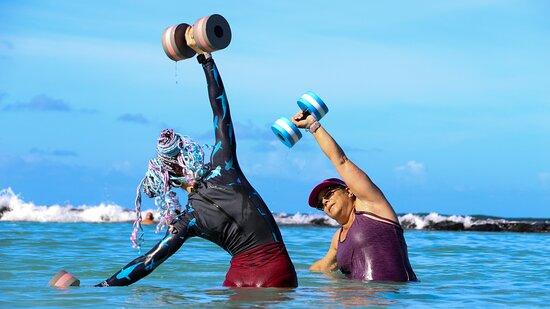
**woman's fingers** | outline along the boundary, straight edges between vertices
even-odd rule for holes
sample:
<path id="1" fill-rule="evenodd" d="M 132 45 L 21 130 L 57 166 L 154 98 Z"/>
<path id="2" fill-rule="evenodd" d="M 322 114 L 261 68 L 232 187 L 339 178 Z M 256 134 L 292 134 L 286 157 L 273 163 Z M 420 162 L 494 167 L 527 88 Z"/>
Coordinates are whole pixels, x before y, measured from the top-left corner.
<path id="1" fill-rule="evenodd" d="M 302 120 L 303 120 L 304 113 L 302 112 L 304 111 L 300 111 L 296 113 L 293 117 L 293 119 L 297 121 Z"/>
<path id="2" fill-rule="evenodd" d="M 303 128 L 307 126 L 307 116 L 303 111 L 299 111 L 291 119 L 294 124 L 301 128 Z"/>

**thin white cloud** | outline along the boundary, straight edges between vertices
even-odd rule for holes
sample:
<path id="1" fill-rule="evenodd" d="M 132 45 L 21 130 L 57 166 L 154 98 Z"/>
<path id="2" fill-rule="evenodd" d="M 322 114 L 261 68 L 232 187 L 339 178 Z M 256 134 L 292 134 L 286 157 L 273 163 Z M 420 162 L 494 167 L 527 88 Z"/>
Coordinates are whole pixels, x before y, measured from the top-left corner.
<path id="1" fill-rule="evenodd" d="M 394 169 L 398 172 L 400 172 L 407 173 L 413 175 L 421 175 L 425 174 L 426 170 L 424 164 L 413 160 L 411 160 L 400 166 L 398 166 Z"/>
<path id="2" fill-rule="evenodd" d="M 245 140 L 271 141 L 276 138 L 271 131 L 270 125 L 258 126 L 249 119 L 243 122 L 237 120 L 233 120 L 233 124 L 236 137 L 238 141 Z M 200 140 L 205 139 L 211 139 L 214 133 L 212 129 L 209 129 L 201 133 L 196 134 L 195 137 Z"/>
<path id="3" fill-rule="evenodd" d="M 251 151 L 245 151 L 239 157 L 239 161 L 247 176 L 262 176 L 264 177 L 273 176 L 273 179 L 295 179 L 299 178 L 303 181 L 314 180 L 330 175 L 334 174 L 334 170 L 331 168 L 329 160 L 325 156 L 320 153 L 318 155 L 308 152 L 307 155 L 302 150 L 294 148 L 290 150 L 279 141 L 273 138 L 273 140 L 260 142 L 252 146 Z"/>
<path id="4" fill-rule="evenodd" d="M 405 163 L 394 168 L 396 175 L 398 180 L 406 184 L 420 184 L 425 182 L 427 173 L 424 163 L 418 162 L 414 160 L 410 160 Z"/>
<path id="5" fill-rule="evenodd" d="M 30 151 L 31 154 L 46 156 L 65 157 L 78 157 L 78 153 L 75 152 L 75 151 L 63 149 L 46 150 L 38 148 L 32 148 Z"/>
<path id="6" fill-rule="evenodd" d="M 73 108 L 72 106 L 61 99 L 53 98 L 47 95 L 41 94 L 35 96 L 28 101 L 19 101 L 15 103 L 8 104 L 0 106 L 0 110 L 4 111 L 13 112 L 25 111 L 36 112 L 56 112 L 71 113 L 75 112 L 87 114 L 95 114 L 99 112 L 94 109 L 85 108 L 77 109 Z M 4 97 L 0 94 L 0 100 Z"/>
<path id="7" fill-rule="evenodd" d="M 117 118 L 118 121 L 136 123 L 145 125 L 150 123 L 150 120 L 148 119 L 143 115 L 139 113 L 135 114 L 134 114 L 127 113 L 122 115 Z"/>
<path id="8" fill-rule="evenodd" d="M 131 172 L 133 169 L 133 167 L 130 161 L 126 160 L 122 161 L 120 161 L 114 162 L 111 166 L 111 170 L 116 172 L 127 173 Z"/>
<path id="9" fill-rule="evenodd" d="M 43 111 L 66 112 L 70 112 L 74 110 L 71 107 L 61 99 L 55 99 L 48 96 L 41 94 L 43 95 L 37 95 L 27 102 L 19 102 L 11 104 L 6 105 L 1 109 L 4 111 Z"/>

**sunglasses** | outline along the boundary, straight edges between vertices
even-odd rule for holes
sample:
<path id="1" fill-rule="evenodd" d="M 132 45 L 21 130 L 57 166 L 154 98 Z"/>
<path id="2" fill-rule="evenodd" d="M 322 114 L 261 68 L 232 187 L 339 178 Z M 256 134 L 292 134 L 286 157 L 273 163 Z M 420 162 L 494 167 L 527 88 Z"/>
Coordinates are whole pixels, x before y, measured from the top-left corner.
<path id="1" fill-rule="evenodd" d="M 338 190 L 342 188 L 339 186 L 335 186 L 337 187 L 331 187 L 324 192 L 319 198 L 318 203 L 319 207 L 318 205 L 317 209 L 322 210 L 324 210 L 323 200 L 327 200 L 331 198 L 331 196 Z"/>

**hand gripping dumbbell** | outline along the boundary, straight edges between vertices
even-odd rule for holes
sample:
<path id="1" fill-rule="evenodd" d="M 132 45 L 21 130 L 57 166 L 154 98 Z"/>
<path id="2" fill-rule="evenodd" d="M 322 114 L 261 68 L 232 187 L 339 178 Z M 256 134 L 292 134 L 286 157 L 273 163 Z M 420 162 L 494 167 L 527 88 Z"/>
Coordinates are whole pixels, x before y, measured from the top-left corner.
<path id="1" fill-rule="evenodd" d="M 164 51 L 169 58 L 175 61 L 187 59 L 192 57 L 199 51 L 209 53 L 226 48 L 229 44 L 231 40 L 231 30 L 227 21 L 224 17 L 218 14 L 213 14 L 199 19 L 191 26 L 185 23 L 169 26 L 163 33 L 161 39 Z"/>
<path id="2" fill-rule="evenodd" d="M 281 118 L 277 119 L 271 127 L 273 132 L 279 139 L 283 143 L 290 148 L 299 141 L 302 135 L 298 127 L 287 118 L 282 116 Z M 297 103 L 301 110 L 307 115 L 313 115 L 318 121 L 328 113 L 328 108 L 321 98 L 311 91 L 308 91 L 300 97 Z"/>

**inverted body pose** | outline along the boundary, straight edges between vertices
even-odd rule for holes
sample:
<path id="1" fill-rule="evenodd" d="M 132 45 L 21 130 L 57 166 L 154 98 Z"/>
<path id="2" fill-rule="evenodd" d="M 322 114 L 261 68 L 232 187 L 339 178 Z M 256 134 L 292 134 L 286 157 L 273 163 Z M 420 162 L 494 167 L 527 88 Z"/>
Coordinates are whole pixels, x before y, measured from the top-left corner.
<path id="1" fill-rule="evenodd" d="M 185 209 L 176 212 L 175 217 L 169 224 L 169 229 L 164 238 L 145 254 L 132 261 L 108 279 L 96 286 L 112 286 L 129 285 L 146 276 L 173 254 L 191 237 L 197 236 L 213 242 L 225 250 L 232 256 L 231 265 L 224 282 L 224 286 L 249 287 L 297 287 L 297 280 L 295 270 L 286 249 L 278 227 L 269 209 L 257 192 L 246 179 L 237 161 L 235 136 L 228 103 L 220 75 L 214 62 L 209 53 L 198 57 L 207 79 L 209 98 L 213 113 L 215 140 L 209 164 L 202 165 L 193 160 L 192 146 L 194 142 L 169 130 L 164 130 L 161 134 L 158 145 L 159 159 L 150 161 L 150 167 L 157 171 L 160 178 L 148 172 L 143 182 L 144 190 L 149 197 L 159 197 L 159 191 L 167 192 L 172 187 L 182 187 L 188 194 L 188 203 Z M 166 194 L 163 198 L 168 199 L 174 195 Z"/>
<path id="2" fill-rule="evenodd" d="M 326 255 L 311 266 L 309 270 L 326 272 L 338 269 L 349 278 L 361 280 L 402 281 L 417 281 L 416 276 L 409 262 L 407 247 L 399 221 L 391 205 L 382 192 L 371 180 L 368 175 L 351 161 L 332 137 L 319 123 L 313 116 L 299 112 L 291 119 L 298 127 L 308 129 L 313 135 L 321 149 L 330 160 L 343 180 L 332 178 L 324 180 L 315 187 L 310 194 L 308 201 L 310 206 L 323 211 L 341 225 L 332 238 L 329 250 Z"/>

